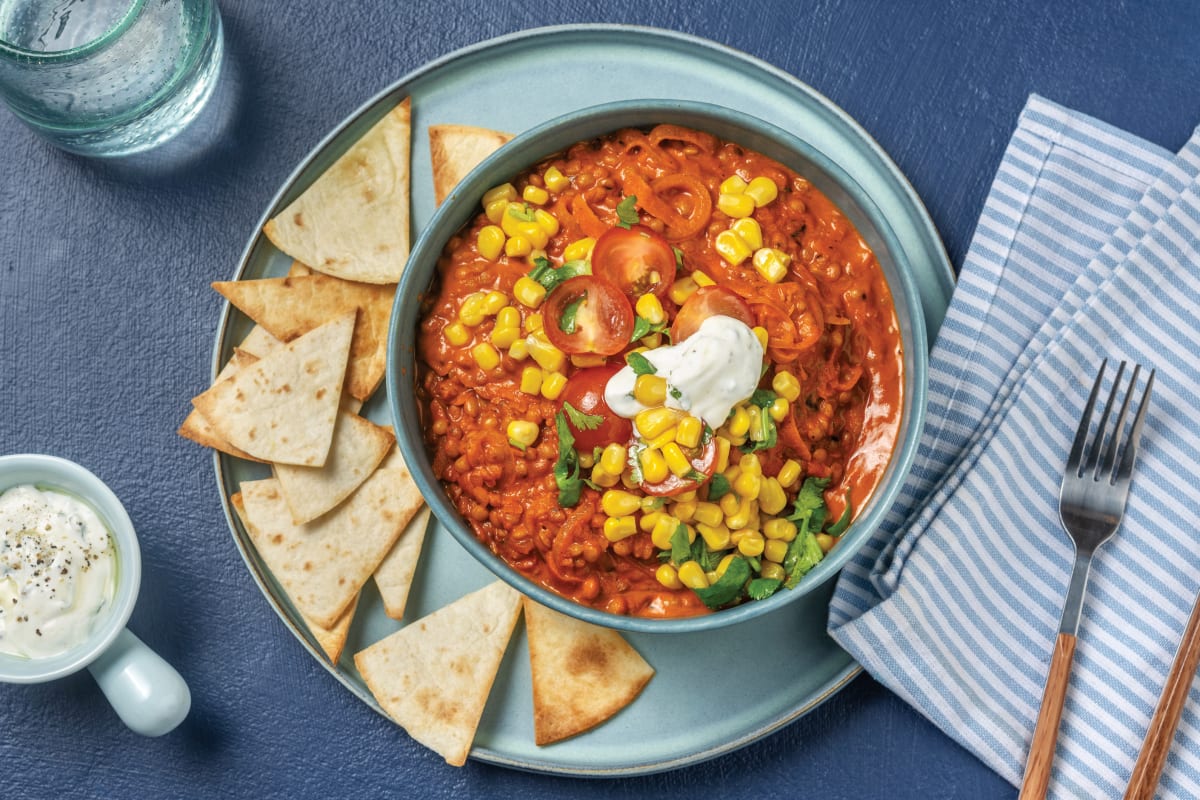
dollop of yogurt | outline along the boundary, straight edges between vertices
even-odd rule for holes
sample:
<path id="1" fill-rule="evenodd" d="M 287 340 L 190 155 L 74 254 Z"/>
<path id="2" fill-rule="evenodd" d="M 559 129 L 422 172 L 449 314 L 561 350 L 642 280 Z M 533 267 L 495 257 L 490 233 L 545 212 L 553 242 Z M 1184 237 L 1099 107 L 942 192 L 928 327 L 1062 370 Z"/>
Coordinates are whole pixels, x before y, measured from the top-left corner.
<path id="1" fill-rule="evenodd" d="M 660 347 L 641 353 L 667 383 L 665 406 L 685 411 L 703 420 L 714 429 L 724 423 L 734 405 L 750 396 L 760 382 L 764 353 L 761 343 L 748 326 L 732 317 L 718 315 L 706 318 L 694 334 L 679 344 Z M 631 419 L 647 407 L 634 398 L 633 391 L 637 376 L 632 367 L 626 366 L 610 378 L 605 388 L 605 401 L 615 414 Z"/>
<path id="2" fill-rule="evenodd" d="M 0 495 L 0 653 L 33 659 L 55 656 L 85 641 L 114 599 L 117 573 L 115 547 L 108 529 L 91 507 L 71 495 L 27 485 L 11 488 Z"/>

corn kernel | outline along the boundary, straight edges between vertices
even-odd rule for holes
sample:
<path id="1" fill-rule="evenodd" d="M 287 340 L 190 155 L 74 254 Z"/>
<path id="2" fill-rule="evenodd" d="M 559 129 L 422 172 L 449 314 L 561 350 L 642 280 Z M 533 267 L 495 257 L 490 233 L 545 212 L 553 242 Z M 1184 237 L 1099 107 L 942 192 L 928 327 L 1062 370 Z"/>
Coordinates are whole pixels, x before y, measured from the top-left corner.
<path id="1" fill-rule="evenodd" d="M 789 255 L 777 249 L 764 247 L 754 252 L 752 262 L 757 272 L 766 280 L 772 283 L 778 283 L 786 277 L 791 260 Z"/>
<path id="2" fill-rule="evenodd" d="M 672 426 L 652 439 L 646 440 L 646 446 L 651 449 L 661 449 L 668 444 L 676 442 L 676 427 Z"/>
<path id="3" fill-rule="evenodd" d="M 471 351 L 473 358 L 480 367 L 486 370 L 490 370 L 496 368 L 500 363 L 500 354 L 492 344 L 485 342 L 481 342 L 473 347 Z"/>
<path id="4" fill-rule="evenodd" d="M 680 589 L 684 586 L 679 579 L 676 569 L 671 564 L 662 564 L 657 568 L 655 576 L 658 582 L 667 589 Z"/>
<path id="5" fill-rule="evenodd" d="M 678 578 L 683 585 L 692 589 L 707 588 L 710 584 L 707 576 L 699 563 L 694 561 L 688 561 L 678 567 Z"/>
<path id="6" fill-rule="evenodd" d="M 534 366 L 529 366 L 524 368 L 521 375 L 520 390 L 527 394 L 535 395 L 539 393 L 541 388 L 543 377 L 542 370 Z"/>
<path id="7" fill-rule="evenodd" d="M 657 325 L 662 323 L 667 319 L 660 300 L 654 293 L 647 293 L 639 297 L 636 303 L 635 308 L 637 315 L 643 318 L 652 325 Z"/>
<path id="8" fill-rule="evenodd" d="M 636 376 L 633 393 L 634 399 L 643 405 L 648 407 L 661 406 L 665 401 L 667 390 L 667 382 L 665 378 L 658 375 L 645 374 Z"/>
<path id="9" fill-rule="evenodd" d="M 669 471 L 666 461 L 660 451 L 652 449 L 645 449 L 638 455 L 645 482 L 652 484 L 660 483 L 667 478 Z"/>
<path id="10" fill-rule="evenodd" d="M 801 473 L 801 465 L 796 461 L 789 458 L 782 466 L 777 476 L 777 480 L 783 488 L 788 489 L 795 485 L 799 478 Z"/>
<path id="11" fill-rule="evenodd" d="M 727 516 L 725 520 L 726 525 L 733 531 L 746 528 L 750 523 L 752 517 L 757 511 L 756 504 L 750 498 L 742 498 L 739 503 L 738 511 L 734 514 Z"/>
<path id="12" fill-rule="evenodd" d="M 641 530 L 648 533 L 653 531 L 655 527 L 663 517 L 667 516 L 662 510 L 656 510 L 642 514 L 638 521 L 638 525 Z"/>
<path id="13" fill-rule="evenodd" d="M 482 199 L 482 203 L 485 207 L 492 202 L 499 199 L 507 201 L 514 201 L 517 197 L 517 193 L 515 187 L 510 183 L 505 183 L 492 188 L 483 194 Z"/>
<path id="14" fill-rule="evenodd" d="M 750 406 L 746 408 L 750 422 L 748 430 L 748 435 L 751 441 L 761 442 L 765 440 L 765 429 L 762 420 L 762 410 L 756 406 Z"/>
<path id="15" fill-rule="evenodd" d="M 515 327 L 497 325 L 493 330 L 490 336 L 490 341 L 496 348 L 503 349 L 511 348 L 512 345 L 521 338 L 519 329 Z"/>
<path id="16" fill-rule="evenodd" d="M 518 338 L 509 345 L 508 352 L 509 357 L 517 361 L 522 361 L 528 357 L 529 353 L 527 344 L 523 338 Z"/>
<path id="17" fill-rule="evenodd" d="M 736 494 L 730 492 L 723 495 L 718 501 L 718 505 L 724 515 L 732 515 L 736 513 L 739 507 L 740 501 Z"/>
<path id="18" fill-rule="evenodd" d="M 543 225 L 536 221 L 536 212 L 534 213 L 535 221 L 529 222 L 523 222 L 518 225 L 517 234 L 526 238 L 531 242 L 531 255 L 533 250 L 543 250 L 548 244 L 550 236 L 546 229 Z"/>
<path id="19" fill-rule="evenodd" d="M 624 517 L 629 516 L 640 510 L 640 496 L 620 490 L 610 489 L 601 496 L 601 509 L 610 517 Z"/>
<path id="20" fill-rule="evenodd" d="M 675 425 L 679 416 L 675 411 L 660 406 L 641 411 L 635 416 L 634 423 L 640 435 L 646 439 L 653 439 Z"/>
<path id="21" fill-rule="evenodd" d="M 745 194 L 721 193 L 718 198 L 717 206 L 720 211 L 732 218 L 738 219 L 751 216 L 756 206 L 753 198 Z"/>
<path id="22" fill-rule="evenodd" d="M 719 505 L 715 503 L 707 502 L 698 502 L 694 514 L 694 518 L 698 523 L 702 523 L 712 526 L 718 525 L 724 520 L 724 515 Z"/>
<path id="23" fill-rule="evenodd" d="M 636 521 L 631 517 L 627 516 L 625 517 L 608 517 L 605 521 L 603 527 L 604 534 L 607 540 L 611 542 L 619 541 L 637 533 Z"/>
<path id="24" fill-rule="evenodd" d="M 514 283 L 513 294 L 517 301 L 530 308 L 538 308 L 547 294 L 544 286 L 528 276 L 522 276 Z"/>
<path id="25" fill-rule="evenodd" d="M 698 285 L 694 279 L 690 276 L 686 276 L 675 281 L 669 290 L 668 295 L 670 299 L 678 305 L 682 305 L 697 289 Z"/>
<path id="26" fill-rule="evenodd" d="M 490 316 L 496 315 L 508 305 L 508 298 L 506 294 L 498 290 L 493 290 L 486 293 L 483 300 L 483 306 L 486 314 Z"/>
<path id="27" fill-rule="evenodd" d="M 594 466 L 595 459 L 593 453 L 588 451 L 584 451 L 577 454 L 579 464 L 581 468 L 589 469 Z"/>
<path id="28" fill-rule="evenodd" d="M 763 513 L 774 515 L 779 513 L 787 506 L 787 496 L 777 478 L 772 477 L 761 478 L 761 484 L 758 496 L 759 508 Z"/>
<path id="29" fill-rule="evenodd" d="M 535 313 L 527 316 L 524 323 L 524 331 L 528 334 L 539 332 L 543 330 L 543 316 L 539 313 Z"/>
<path id="30" fill-rule="evenodd" d="M 764 352 L 766 351 L 769 340 L 769 333 L 763 326 L 756 326 L 751 329 L 753 333 L 759 342 Z"/>
<path id="31" fill-rule="evenodd" d="M 745 217 L 736 221 L 730 225 L 729 229 L 736 233 L 753 251 L 763 247 L 763 239 L 761 227 L 757 221 L 750 217 Z"/>
<path id="32" fill-rule="evenodd" d="M 519 329 L 521 324 L 521 318 L 519 310 L 511 305 L 507 305 L 507 298 L 505 298 L 506 305 L 500 308 L 496 313 L 496 327 L 510 327 L 515 329 Z M 504 296 L 499 291 L 495 293 Z M 489 293 L 489 298 L 491 297 L 491 293 Z"/>
<path id="33" fill-rule="evenodd" d="M 540 390 L 542 396 L 547 399 L 554 400 L 560 396 L 567 383 L 567 377 L 560 372 L 549 372 L 543 376 L 542 383 Z"/>
<path id="34" fill-rule="evenodd" d="M 627 451 L 626 447 L 618 443 L 610 443 L 604 449 L 601 456 L 600 463 L 605 470 L 614 474 L 620 474 L 624 468 L 627 458 Z"/>
<path id="35" fill-rule="evenodd" d="M 578 368 L 587 368 L 601 366 L 607 362 L 607 357 L 595 354 L 574 354 L 570 356 L 571 364 Z"/>
<path id="36" fill-rule="evenodd" d="M 459 320 L 468 327 L 474 327 L 481 324 L 486 315 L 484 303 L 485 294 L 481 292 L 475 292 L 464 298 L 459 310 Z"/>
<path id="37" fill-rule="evenodd" d="M 778 187 L 772 179 L 764 176 L 753 178 L 744 190 L 744 194 L 752 198 L 756 207 L 762 207 L 769 204 L 775 200 L 778 195 Z"/>
<path id="38" fill-rule="evenodd" d="M 534 213 L 535 222 L 549 238 L 557 234 L 560 228 L 559 220 L 550 213 L 542 209 L 537 209 Z"/>
<path id="39" fill-rule="evenodd" d="M 680 478 L 689 473 L 693 469 L 690 462 L 686 457 L 677 443 L 670 442 L 662 445 L 661 450 L 663 456 L 666 461 L 669 471 Z"/>
<path id="40" fill-rule="evenodd" d="M 595 239 L 591 237 L 585 237 L 569 244 L 563 251 L 563 261 L 583 260 L 589 257 L 595 244 Z"/>
<path id="41" fill-rule="evenodd" d="M 834 547 L 837 543 L 838 539 L 826 533 L 819 533 L 814 536 L 817 543 L 821 548 L 824 553 L 828 554 Z"/>
<path id="42" fill-rule="evenodd" d="M 698 287 L 714 286 L 716 283 L 708 274 L 700 270 L 696 270 L 691 273 L 691 277 Z"/>
<path id="43" fill-rule="evenodd" d="M 756 531 L 746 531 L 737 544 L 737 548 L 740 553 L 747 557 L 755 557 L 759 556 L 763 553 L 765 544 L 762 534 Z"/>
<path id="44" fill-rule="evenodd" d="M 485 205 L 485 215 L 492 224 L 499 227 L 508 206 L 509 200 L 504 198 L 498 198 Z"/>
<path id="45" fill-rule="evenodd" d="M 530 255 L 532 251 L 533 247 L 529 238 L 520 234 L 514 234 L 509 237 L 504 245 L 504 251 L 507 256 L 512 257 L 521 257 Z"/>
<path id="46" fill-rule="evenodd" d="M 724 194 L 740 194 L 746 191 L 748 183 L 738 175 L 734 174 L 722 181 L 719 187 L 719 193 Z"/>
<path id="47" fill-rule="evenodd" d="M 771 518 L 762 526 L 762 532 L 766 538 L 790 542 L 795 539 L 798 532 L 797 526 L 792 522 L 786 519 L 780 518 Z"/>
<path id="48" fill-rule="evenodd" d="M 570 181 L 556 166 L 550 166 L 543 175 L 543 182 L 548 189 L 555 192 L 560 192 L 569 187 Z"/>
<path id="49" fill-rule="evenodd" d="M 464 324 L 458 320 L 447 325 L 443 329 L 443 334 L 446 340 L 452 345 L 459 346 L 466 344 L 471 337 L 470 332 Z"/>
<path id="50" fill-rule="evenodd" d="M 697 523 L 696 527 L 699 534 L 704 540 L 710 550 L 717 551 L 725 549 L 730 546 L 731 536 L 729 529 L 724 525 L 719 523 L 712 525 L 705 523 Z"/>
<path id="51" fill-rule="evenodd" d="M 733 553 L 729 553 L 723 557 L 718 564 L 715 571 L 718 577 L 723 576 L 733 562 L 737 555 Z"/>
<path id="52" fill-rule="evenodd" d="M 768 409 L 769 416 L 776 422 L 781 422 L 788 417 L 790 409 L 790 405 L 786 399 L 787 398 L 777 397 Z"/>
<path id="53" fill-rule="evenodd" d="M 529 203 L 536 205 L 543 205 L 549 200 L 549 195 L 546 189 L 529 184 L 522 191 L 522 199 Z"/>
<path id="54" fill-rule="evenodd" d="M 532 445 L 537 439 L 540 431 L 538 425 L 532 422 L 523 420 L 514 420 L 508 423 L 506 431 L 509 440 L 524 446 Z"/>
<path id="55" fill-rule="evenodd" d="M 502 229 L 495 225 L 489 225 L 482 227 L 477 235 L 476 246 L 481 256 L 490 261 L 494 261 L 498 259 L 505 245 L 506 237 Z"/>
<path id="56" fill-rule="evenodd" d="M 785 558 L 789 548 L 788 543 L 778 539 L 772 539 L 764 541 L 763 557 L 766 561 L 781 563 Z"/>
<path id="57" fill-rule="evenodd" d="M 752 249 L 733 231 L 726 230 L 718 234 L 715 240 L 714 249 L 728 263 L 735 266 L 743 262 L 752 255 Z"/>
<path id="58" fill-rule="evenodd" d="M 695 490 L 686 492 L 675 495 L 676 502 L 687 502 L 698 501 L 698 497 Z"/>
<path id="59" fill-rule="evenodd" d="M 675 517 L 669 515 L 665 515 L 657 521 L 651 532 L 651 539 L 653 544 L 660 550 L 669 550 L 671 546 L 671 539 L 681 522 Z"/>
<path id="60" fill-rule="evenodd" d="M 742 456 L 739 460 L 739 469 L 744 472 L 752 472 L 757 475 L 761 476 L 762 472 L 761 463 L 757 455 L 753 453 L 749 453 Z"/>
<path id="61" fill-rule="evenodd" d="M 698 503 L 694 500 L 676 502 L 671 509 L 672 515 L 683 522 L 692 522 L 694 519 L 694 513 Z"/>
<path id="62" fill-rule="evenodd" d="M 730 434 L 734 436 L 740 436 L 744 435 L 748 432 L 750 424 L 750 419 L 749 414 L 745 406 L 738 406 L 735 410 L 731 419 L 728 425 Z"/>
<path id="63" fill-rule="evenodd" d="M 730 450 L 731 446 L 730 440 L 722 436 L 716 436 L 716 443 L 717 449 L 716 472 L 723 472 L 728 467 Z"/>
<path id="64" fill-rule="evenodd" d="M 608 472 L 598 465 L 593 468 L 591 475 L 591 481 L 601 488 L 607 488 L 615 486 L 621 479 L 621 475 Z"/>
<path id="65" fill-rule="evenodd" d="M 676 440 L 680 446 L 691 448 L 698 446 L 703 432 L 703 424 L 701 420 L 696 417 L 687 414 L 678 424 L 676 430 Z"/>
<path id="66" fill-rule="evenodd" d="M 525 217 L 531 216 L 526 203 L 510 202 L 506 206 L 499 223 L 504 233 L 510 237 L 521 233 L 521 226 L 530 223 Z"/>
<path id="67" fill-rule="evenodd" d="M 739 497 L 749 500 L 757 499 L 760 493 L 762 484 L 762 479 L 759 475 L 752 472 L 743 471 L 738 477 L 733 485 L 733 489 Z"/>
<path id="68" fill-rule="evenodd" d="M 566 359 L 565 354 L 547 340 L 544 333 L 538 332 L 527 336 L 526 341 L 530 354 L 536 363 L 548 372 L 556 372 L 561 371 L 565 364 Z"/>

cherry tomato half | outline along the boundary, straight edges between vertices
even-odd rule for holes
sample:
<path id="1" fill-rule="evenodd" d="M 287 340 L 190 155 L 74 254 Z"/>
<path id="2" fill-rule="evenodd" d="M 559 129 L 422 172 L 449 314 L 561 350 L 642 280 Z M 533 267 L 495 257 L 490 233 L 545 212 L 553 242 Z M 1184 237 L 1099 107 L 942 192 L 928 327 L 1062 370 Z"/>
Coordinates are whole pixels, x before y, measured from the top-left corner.
<path id="1" fill-rule="evenodd" d="M 594 246 L 591 257 L 593 274 L 610 281 L 634 300 L 650 291 L 663 298 L 676 278 L 676 261 L 673 249 L 662 236 L 640 224 L 629 228 L 613 227 L 599 237 Z"/>
<path id="2" fill-rule="evenodd" d="M 578 451 L 589 453 L 596 447 L 604 447 L 612 443 L 626 443 L 632 435 L 632 422 L 615 414 L 605 401 L 605 388 L 610 378 L 623 367 L 620 363 L 578 370 L 568 381 L 560 398 L 583 414 L 602 417 L 603 421 L 590 430 L 577 428 L 567 414 L 568 425 L 574 437 Z"/>
<path id="3" fill-rule="evenodd" d="M 590 353 L 608 356 L 621 352 L 629 343 L 634 324 L 633 308 L 628 298 L 611 282 L 592 275 L 582 275 L 567 280 L 551 292 L 543 307 L 543 325 L 547 338 L 559 349 L 568 354 Z"/>
<path id="4" fill-rule="evenodd" d="M 691 336 L 708 317 L 719 315 L 727 316 L 738 320 L 751 327 L 755 325 L 755 318 L 750 307 L 741 297 L 731 290 L 720 286 L 706 286 L 700 288 L 687 298 L 675 318 L 671 328 L 672 342 L 677 344 Z"/>
<path id="5" fill-rule="evenodd" d="M 639 486 L 648 495 L 663 496 L 673 496 L 697 489 L 714 474 L 717 458 L 716 436 L 710 436 L 708 442 L 697 448 L 685 449 L 685 453 L 695 471 L 702 479 L 694 477 L 681 477 L 670 472 L 662 482 L 654 484 L 643 482 Z"/>

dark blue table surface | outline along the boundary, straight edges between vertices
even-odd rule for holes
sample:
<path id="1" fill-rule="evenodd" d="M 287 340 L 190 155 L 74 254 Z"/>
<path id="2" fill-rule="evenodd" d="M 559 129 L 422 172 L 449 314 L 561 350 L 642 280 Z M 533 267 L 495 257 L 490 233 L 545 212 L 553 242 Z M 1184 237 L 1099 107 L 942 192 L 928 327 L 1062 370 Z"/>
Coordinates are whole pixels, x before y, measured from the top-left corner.
<path id="1" fill-rule="evenodd" d="M 189 398 L 206 385 L 220 304 L 208 283 L 231 275 L 255 220 L 302 155 L 360 103 L 408 71 L 457 48 L 523 28 L 574 22 L 630 23 L 678 29 L 743 50 L 793 74 L 842 106 L 892 155 L 927 205 L 957 269 L 965 253 L 994 170 L 1025 99 L 1034 91 L 1177 150 L 1200 121 L 1200 3 L 909 2 L 738 2 L 699 0 L 673 7 L 636 0 L 477 3 L 466 0 L 294 0 L 285 4 L 221 0 L 229 53 L 218 101 L 202 118 L 208 146 L 191 151 L 185 144 L 129 164 L 88 161 L 54 151 L 0 111 L 0 452 L 48 452 L 76 460 L 102 476 L 125 502 L 141 536 L 145 577 L 130 628 L 180 668 L 193 690 L 194 709 L 180 730 L 158 740 L 142 739 L 123 728 L 86 674 L 39 686 L 0 686 L 0 797 L 480 797 L 801 796 L 831 798 L 1006 798 L 1016 791 L 867 675 L 808 716 L 735 754 L 675 772 L 626 780 L 586 781 L 521 773 L 471 762 L 463 770 L 449 767 L 340 687 L 286 631 L 256 587 L 235 548 L 220 507 L 209 456 L 174 435 Z"/>

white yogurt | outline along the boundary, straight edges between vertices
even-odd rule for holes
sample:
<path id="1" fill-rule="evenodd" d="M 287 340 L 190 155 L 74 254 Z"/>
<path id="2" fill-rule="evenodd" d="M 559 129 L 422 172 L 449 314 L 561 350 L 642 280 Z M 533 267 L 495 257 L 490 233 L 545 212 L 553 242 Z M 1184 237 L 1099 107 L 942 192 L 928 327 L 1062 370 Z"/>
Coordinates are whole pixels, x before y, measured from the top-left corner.
<path id="1" fill-rule="evenodd" d="M 714 429 L 724 423 L 734 405 L 746 399 L 754 392 L 761 378 L 764 353 L 760 342 L 748 325 L 730 317 L 718 315 L 705 319 L 696 332 L 683 342 L 646 351 L 641 353 L 668 382 L 665 406 L 686 411 L 708 423 Z M 605 400 L 614 413 L 626 418 L 632 418 L 646 407 L 634 398 L 633 391 L 637 375 L 631 367 L 626 366 L 612 377 L 606 385 Z"/>
<path id="2" fill-rule="evenodd" d="M 113 601 L 116 587 L 117 567 L 115 547 L 107 527 L 90 506 L 67 494 L 26 485 L 8 489 L 0 497 L 0 653 L 32 659 L 52 657 L 68 650 L 86 640 Z"/>

